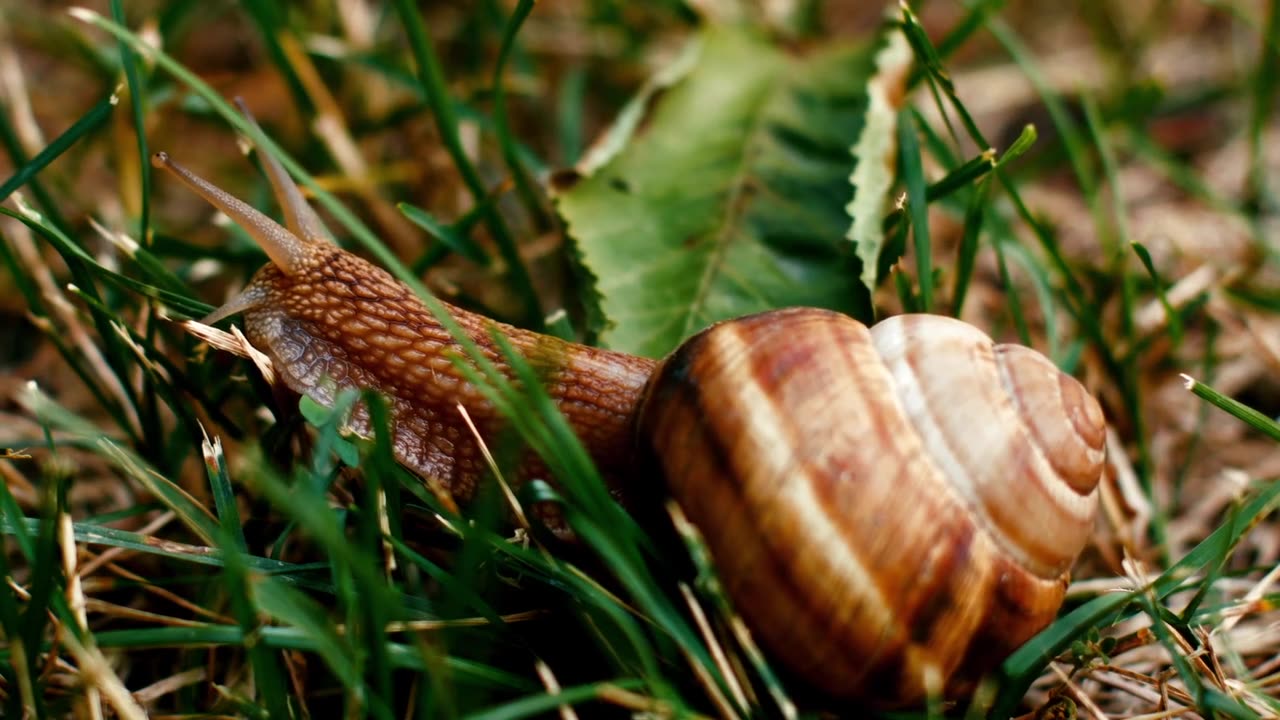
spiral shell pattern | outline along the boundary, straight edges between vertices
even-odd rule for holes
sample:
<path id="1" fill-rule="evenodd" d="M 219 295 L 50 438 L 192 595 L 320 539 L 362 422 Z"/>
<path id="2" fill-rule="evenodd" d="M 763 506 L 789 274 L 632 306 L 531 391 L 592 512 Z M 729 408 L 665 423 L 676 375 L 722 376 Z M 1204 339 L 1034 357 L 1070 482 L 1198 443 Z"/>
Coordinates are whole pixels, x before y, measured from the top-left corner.
<path id="1" fill-rule="evenodd" d="M 1089 537 L 1104 459 L 1105 422 L 1099 406 L 1080 384 L 1033 349 L 999 344 L 965 322 L 937 316 L 911 315 L 888 319 L 871 330 L 842 314 L 797 307 L 712 326 L 669 356 L 648 386 L 640 417 L 640 434 L 686 514 L 701 530 L 730 598 L 761 644 L 799 677 L 832 696 L 898 706 L 961 685 L 990 668 L 1054 619 L 1063 598 L 1069 568 Z"/>

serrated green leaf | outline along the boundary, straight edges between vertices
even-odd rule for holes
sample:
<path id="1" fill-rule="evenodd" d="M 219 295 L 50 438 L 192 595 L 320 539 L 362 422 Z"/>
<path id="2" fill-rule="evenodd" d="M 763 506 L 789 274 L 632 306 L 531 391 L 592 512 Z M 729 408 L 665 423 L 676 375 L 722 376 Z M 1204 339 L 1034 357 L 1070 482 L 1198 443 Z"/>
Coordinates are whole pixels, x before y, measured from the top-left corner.
<path id="1" fill-rule="evenodd" d="M 849 151 L 861 130 L 875 48 L 867 44 L 829 48 L 799 59 L 746 30 L 721 27 L 708 30 L 696 40 L 699 51 L 692 68 L 655 100 L 645 121 L 638 124 L 628 144 L 590 176 L 557 197 L 559 209 L 566 221 L 584 269 L 593 276 L 607 323 L 600 340 L 611 347 L 649 356 L 661 356 L 694 331 L 719 320 L 790 304 L 827 307 L 866 319 L 869 296 L 857 281 L 858 263 L 844 238 L 849 222 L 845 211 L 855 159 Z"/>
<path id="2" fill-rule="evenodd" d="M 882 217 L 888 194 L 894 184 L 894 159 L 897 154 L 897 112 L 905 92 L 904 86 L 911 61 L 910 48 L 902 32 L 896 29 L 886 34 L 886 44 L 874 55 L 875 71 L 867 80 L 867 108 L 851 154 L 858 160 L 849 179 L 854 193 L 845 210 L 852 221 L 847 230 L 847 237 L 851 241 L 862 264 L 861 279 L 868 292 L 874 291 L 878 281 L 877 274 L 878 262 L 884 243 Z"/>

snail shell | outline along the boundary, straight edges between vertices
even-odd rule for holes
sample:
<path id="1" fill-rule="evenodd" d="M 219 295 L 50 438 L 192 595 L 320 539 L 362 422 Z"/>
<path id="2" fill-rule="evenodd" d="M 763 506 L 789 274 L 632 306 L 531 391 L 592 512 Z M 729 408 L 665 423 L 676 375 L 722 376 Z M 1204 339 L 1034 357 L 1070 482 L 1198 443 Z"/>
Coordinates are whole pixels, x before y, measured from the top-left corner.
<path id="1" fill-rule="evenodd" d="M 875 698 L 884 705 L 901 705 L 975 678 L 1051 622 L 1063 600 L 1069 568 L 1089 537 L 1104 458 L 1104 419 L 1097 403 L 1080 384 L 1038 353 L 1022 346 L 998 345 L 976 328 L 952 318 L 916 314 L 891 318 L 869 330 L 855 320 L 827 311 L 798 307 L 715 325 L 682 345 L 651 378 L 641 410 L 640 435 L 685 513 L 700 529 L 729 596 L 756 637 L 795 674 L 835 698 Z"/>

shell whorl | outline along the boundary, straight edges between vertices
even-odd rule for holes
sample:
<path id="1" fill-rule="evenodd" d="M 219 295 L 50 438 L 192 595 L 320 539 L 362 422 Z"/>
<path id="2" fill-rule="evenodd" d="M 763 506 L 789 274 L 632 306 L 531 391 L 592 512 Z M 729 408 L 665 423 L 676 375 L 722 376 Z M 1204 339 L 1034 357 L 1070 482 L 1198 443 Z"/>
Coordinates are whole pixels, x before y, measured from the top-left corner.
<path id="1" fill-rule="evenodd" d="M 1065 573 L 1087 541 L 1097 503 L 1094 489 L 1101 474 L 1105 426 L 1100 408 L 1075 380 L 1060 372 L 1046 357 L 1021 345 L 998 345 L 972 325 L 940 316 L 908 315 L 888 319 L 870 330 L 880 359 L 892 374 L 899 401 L 934 462 L 1003 549 L 1040 577 L 1053 577 Z"/>
<path id="2" fill-rule="evenodd" d="M 789 309 L 722 323 L 696 336 L 671 355 L 648 384 L 639 426 L 678 503 L 702 532 L 730 597 L 758 639 L 796 674 L 835 697 L 862 698 L 874 692 L 885 705 L 903 704 L 946 685 L 958 670 L 983 672 L 1053 619 L 1066 588 L 1065 572 L 1087 538 L 1096 499 L 1091 491 L 1102 470 L 1102 416 L 1091 397 L 1034 351 L 1004 348 L 960 321 L 920 316 L 887 320 L 872 331 L 843 315 L 815 309 Z M 985 417 L 1018 427 L 994 438 L 981 435 Z M 1047 424 L 1067 405 L 1072 429 L 1065 436 Z M 941 435 L 952 458 L 938 463 L 932 449 Z M 1070 471 L 1069 483 L 1050 483 L 1053 467 Z M 1072 457 L 1051 457 L 1061 449 Z"/>

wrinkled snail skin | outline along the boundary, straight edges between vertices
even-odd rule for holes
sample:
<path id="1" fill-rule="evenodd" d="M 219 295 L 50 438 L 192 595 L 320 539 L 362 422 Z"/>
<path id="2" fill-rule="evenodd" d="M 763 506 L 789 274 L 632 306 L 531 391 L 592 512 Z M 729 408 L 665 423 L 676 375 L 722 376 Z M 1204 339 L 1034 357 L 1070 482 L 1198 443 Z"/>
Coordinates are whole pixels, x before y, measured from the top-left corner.
<path id="1" fill-rule="evenodd" d="M 243 314 L 246 337 L 270 358 L 289 389 L 331 406 L 338 390 L 375 387 L 389 398 L 394 422 L 393 446 L 397 459 L 420 475 L 432 479 L 459 501 L 469 501 L 486 470 L 479 446 L 457 407 L 462 404 L 482 437 L 494 439 L 504 423 L 500 415 L 452 361 L 463 351 L 410 290 L 382 269 L 331 245 L 318 246 L 299 272 L 288 275 L 271 265 L 261 269 L 247 288 L 263 301 Z M 655 364 L 647 359 L 578 345 L 501 324 L 451 306 L 450 313 L 487 358 L 509 375 L 489 332 L 496 326 L 541 375 L 550 396 L 576 429 L 589 453 L 600 460 L 600 470 L 616 486 L 630 452 L 629 423 L 640 393 Z M 370 433 L 367 415 L 359 406 L 350 423 L 357 432 Z"/>
<path id="2" fill-rule="evenodd" d="M 1052 620 L 1063 600 L 1069 568 L 1089 538 L 1104 458 L 1104 420 L 1096 401 L 1074 380 L 1030 348 L 996 344 L 971 325 L 939 316 L 907 315 L 868 328 L 841 314 L 810 308 L 783 309 L 716 324 L 691 338 L 661 363 L 545 337 L 450 307 L 454 319 L 500 369 L 507 371 L 488 334 L 496 326 L 540 372 L 548 391 L 602 471 L 631 493 L 648 489 L 634 474 L 656 467 L 687 516 L 700 529 L 730 599 L 756 638 L 791 674 L 833 698 L 892 706 L 916 703 L 929 693 L 961 691 Z M 461 351 L 412 291 L 372 264 L 337 248 L 283 170 L 267 155 L 261 157 L 285 214 L 287 229 L 158 154 L 154 159 L 251 233 L 272 259 L 238 296 L 206 319 L 210 322 L 242 313 L 247 337 L 268 356 L 288 387 L 326 405 L 345 388 L 375 388 L 392 399 L 395 456 L 404 464 L 465 502 L 484 473 L 476 443 L 456 407 L 462 405 L 487 441 L 501 430 L 502 418 L 450 361 Z M 356 430 L 368 431 L 368 418 L 357 414 Z"/>

